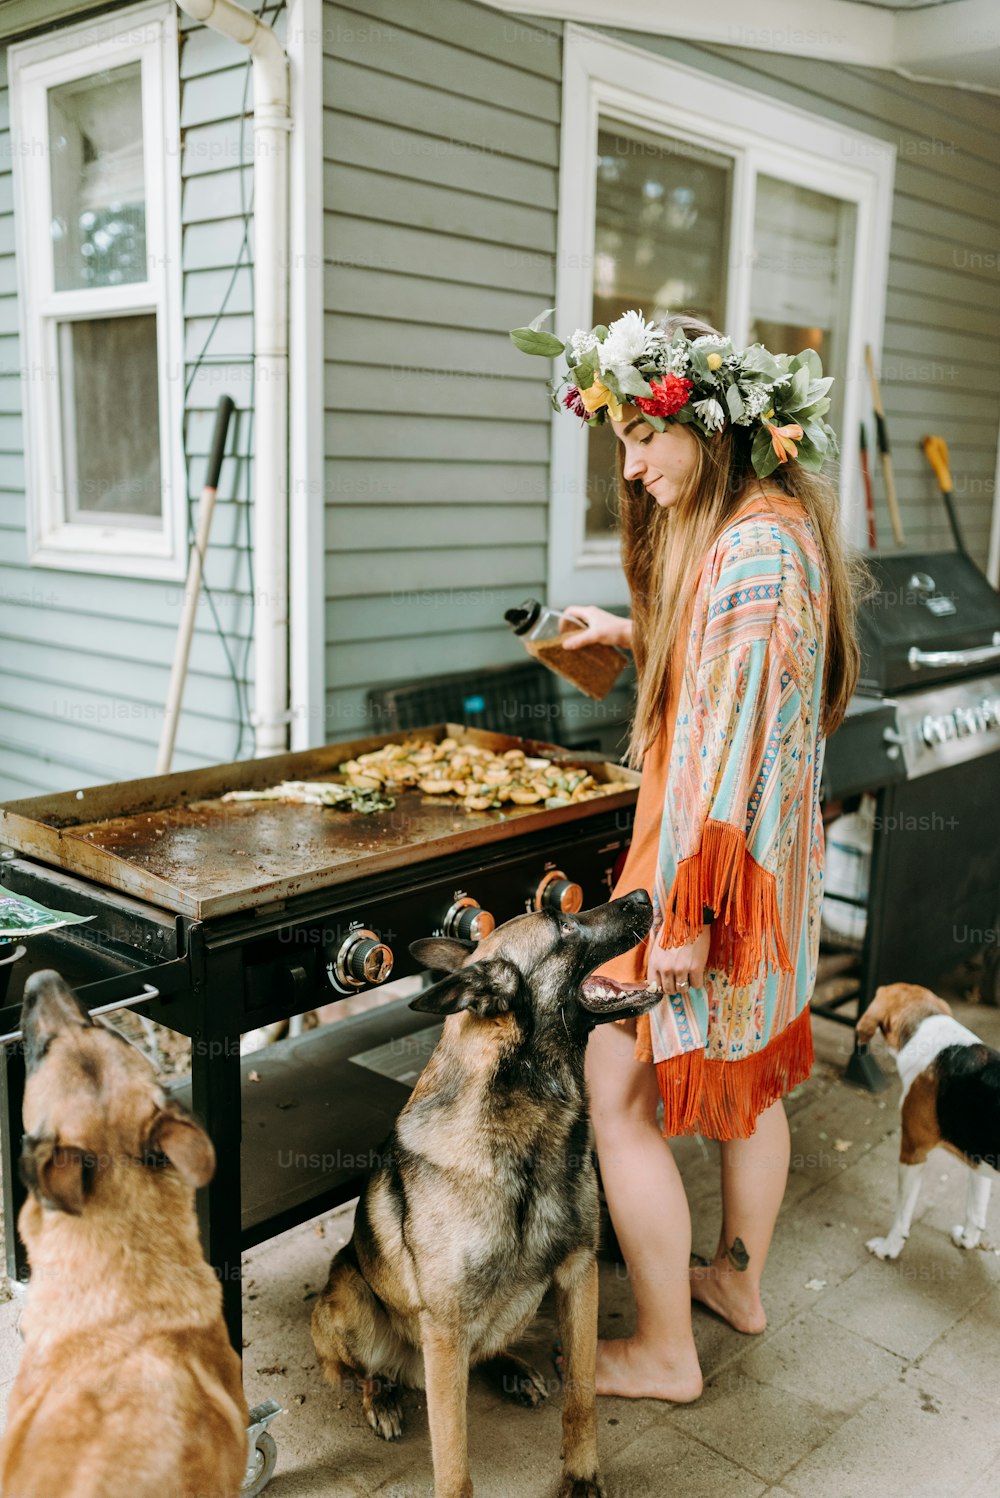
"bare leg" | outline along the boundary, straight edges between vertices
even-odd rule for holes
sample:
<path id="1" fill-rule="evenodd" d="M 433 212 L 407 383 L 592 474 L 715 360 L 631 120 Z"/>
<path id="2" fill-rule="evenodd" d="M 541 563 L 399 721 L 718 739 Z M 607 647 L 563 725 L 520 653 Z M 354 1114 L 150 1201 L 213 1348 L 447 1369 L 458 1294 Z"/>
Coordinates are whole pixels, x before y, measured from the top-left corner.
<path id="1" fill-rule="evenodd" d="M 722 1316 L 738 1331 L 750 1334 L 763 1332 L 767 1323 L 760 1293 L 761 1278 L 787 1181 L 790 1152 L 790 1136 L 783 1104 L 779 1099 L 759 1116 L 756 1131 L 750 1139 L 727 1141 L 721 1143 L 723 1220 L 720 1242 L 712 1264 L 691 1269 L 691 1295 Z"/>
<path id="2" fill-rule="evenodd" d="M 636 1330 L 631 1338 L 598 1343 L 597 1393 L 688 1402 L 700 1397 L 702 1377 L 692 1333 L 688 1271 L 691 1241 L 690 1215 L 681 1177 L 657 1121 L 658 1094 L 653 1066 L 634 1059 L 634 1025 L 611 1024 L 597 1028 L 588 1043 L 587 1070 L 592 1114 L 604 1188 L 615 1229 L 625 1257 L 636 1306 Z"/>

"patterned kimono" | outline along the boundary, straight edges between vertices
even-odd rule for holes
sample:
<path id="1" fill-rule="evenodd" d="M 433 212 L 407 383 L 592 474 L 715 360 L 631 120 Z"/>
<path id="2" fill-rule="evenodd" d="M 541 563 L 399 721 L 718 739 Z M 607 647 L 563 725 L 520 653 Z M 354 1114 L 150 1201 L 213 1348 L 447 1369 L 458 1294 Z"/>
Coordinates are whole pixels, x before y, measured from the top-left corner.
<path id="1" fill-rule="evenodd" d="M 802 505 L 782 495 L 748 501 L 705 558 L 686 632 L 678 643 L 670 724 L 645 766 L 632 850 L 616 889 L 622 893 L 643 883 L 655 902 L 652 938 L 664 949 L 684 945 L 700 933 L 706 907 L 714 912 L 704 987 L 669 996 L 637 1027 L 637 1057 L 655 1062 L 668 1136 L 696 1131 L 718 1139 L 750 1136 L 761 1111 L 809 1074 L 813 1057 L 808 1006 L 816 975 L 824 847 L 819 798 L 823 748 L 819 730 L 828 605 L 827 580 L 817 537 Z M 601 970 L 620 981 L 645 981 L 646 944 Z"/>

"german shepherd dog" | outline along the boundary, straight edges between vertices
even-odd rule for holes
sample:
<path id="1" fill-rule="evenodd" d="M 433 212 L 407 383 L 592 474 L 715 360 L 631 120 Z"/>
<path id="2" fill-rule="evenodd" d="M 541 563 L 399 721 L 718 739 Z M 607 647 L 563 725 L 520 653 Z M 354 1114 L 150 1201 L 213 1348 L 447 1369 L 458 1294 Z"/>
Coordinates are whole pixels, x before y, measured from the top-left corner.
<path id="1" fill-rule="evenodd" d="M 547 1392 L 540 1374 L 504 1351 L 524 1333 L 553 1282 L 566 1363 L 561 1498 L 603 1498 L 596 1439 L 595 1392 L 598 1202 L 584 1074 L 587 1039 L 596 1023 L 643 1014 L 662 995 L 587 978 L 596 967 L 636 945 L 649 931 L 653 913 L 647 892 L 639 890 L 588 912 L 575 914 L 543 911 L 513 918 L 477 944 L 441 938 L 416 941 L 409 950 L 423 966 L 447 974 L 413 1000 L 411 1008 L 446 1018 L 440 1041 L 396 1123 L 357 1209 L 352 1241 L 336 1255 L 312 1317 L 312 1335 L 324 1374 L 339 1389 L 347 1378 L 360 1379 L 366 1419 L 378 1436 L 394 1440 L 403 1430 L 398 1386 L 426 1387 L 436 1498 L 470 1498 L 466 1413 L 469 1366 L 488 1362 L 521 1401 L 536 1406 Z"/>
<path id="2" fill-rule="evenodd" d="M 165 1096 L 147 1059 L 116 1032 L 93 1020 L 57 972 L 44 970 L 28 978 L 22 1012 L 27 1074 L 21 1172 L 30 1193 L 17 1222 L 32 1267 L 30 1290 L 21 1320 L 25 1346 L 9 1400 L 7 1426 L 0 1449 L 0 1490 L 7 1498 L 235 1498 L 246 1467 L 247 1417 L 239 1360 L 225 1332 L 220 1282 L 203 1257 L 194 1209 L 193 1188 L 207 1183 L 216 1168 L 212 1143 L 193 1119 Z"/>

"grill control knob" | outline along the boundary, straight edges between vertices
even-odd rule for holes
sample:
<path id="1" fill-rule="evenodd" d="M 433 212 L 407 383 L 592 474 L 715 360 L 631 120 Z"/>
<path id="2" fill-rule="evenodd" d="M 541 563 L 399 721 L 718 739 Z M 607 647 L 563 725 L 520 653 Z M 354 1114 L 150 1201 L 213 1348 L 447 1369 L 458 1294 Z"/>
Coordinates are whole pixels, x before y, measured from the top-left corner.
<path id="1" fill-rule="evenodd" d="M 495 920 L 492 914 L 479 906 L 475 899 L 469 896 L 460 896 L 451 907 L 442 922 L 442 929 L 447 936 L 461 940 L 477 942 L 491 933 L 495 928 Z"/>
<path id="2" fill-rule="evenodd" d="M 578 912 L 583 906 L 583 892 L 581 886 L 567 879 L 566 874 L 559 870 L 552 870 L 545 875 L 535 892 L 534 905 L 535 910 L 552 909 L 569 913 Z"/>
<path id="3" fill-rule="evenodd" d="M 385 982 L 391 974 L 394 960 L 392 951 L 373 931 L 359 928 L 351 933 L 342 944 L 329 964 L 327 971 L 332 985 L 343 990 L 354 990 L 366 988 Z"/>

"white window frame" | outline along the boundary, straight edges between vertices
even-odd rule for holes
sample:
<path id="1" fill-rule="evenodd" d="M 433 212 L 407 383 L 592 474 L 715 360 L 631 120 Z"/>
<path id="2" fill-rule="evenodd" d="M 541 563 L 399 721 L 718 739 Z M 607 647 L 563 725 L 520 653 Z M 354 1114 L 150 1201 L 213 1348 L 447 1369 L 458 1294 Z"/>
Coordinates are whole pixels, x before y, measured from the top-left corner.
<path id="1" fill-rule="evenodd" d="M 658 130 L 730 156 L 734 167 L 725 330 L 739 347 L 749 340 L 755 176 L 761 172 L 852 203 L 856 209 L 855 253 L 850 296 L 841 428 L 841 502 L 845 534 L 860 544 L 863 532 L 863 502 L 859 476 L 858 435 L 864 404 L 864 345 L 871 342 L 877 361 L 882 344 L 895 166 L 896 147 L 673 61 L 571 25 L 565 28 L 555 317 L 546 325 L 561 334 L 592 325 L 592 289 L 596 225 L 596 177 L 598 117 Z M 552 413 L 548 590 L 554 607 L 580 601 L 613 606 L 628 603 L 617 538 L 586 538 L 587 430 L 561 413 Z"/>
<path id="2" fill-rule="evenodd" d="M 183 397 L 179 87 L 176 7 L 167 0 L 157 0 L 56 31 L 9 48 L 16 241 L 21 326 L 29 555 L 33 566 L 174 580 L 184 577 L 187 549 L 187 486 L 182 437 Z M 63 489 L 63 434 L 56 325 L 63 320 L 152 312 L 156 319 L 162 508 L 160 525 L 115 525 L 113 517 L 72 521 Z M 49 225 L 51 216 L 47 90 L 134 61 L 141 66 L 147 280 L 126 285 L 56 291 Z M 120 401 L 128 399 L 127 380 L 108 397 Z"/>

